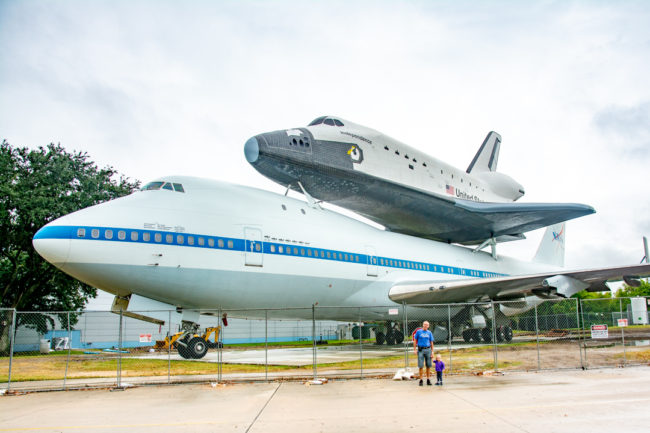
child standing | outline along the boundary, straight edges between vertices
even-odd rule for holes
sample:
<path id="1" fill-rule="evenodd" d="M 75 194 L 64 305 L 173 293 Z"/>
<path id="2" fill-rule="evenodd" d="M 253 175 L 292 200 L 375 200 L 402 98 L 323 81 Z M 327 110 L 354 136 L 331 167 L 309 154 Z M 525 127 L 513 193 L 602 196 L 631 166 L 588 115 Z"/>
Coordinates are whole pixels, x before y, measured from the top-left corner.
<path id="1" fill-rule="evenodd" d="M 445 368 L 445 365 L 441 358 L 440 354 L 437 354 L 434 362 L 437 379 L 436 385 L 442 386 L 443 384 L 442 380 L 443 378 L 443 372 Z"/>

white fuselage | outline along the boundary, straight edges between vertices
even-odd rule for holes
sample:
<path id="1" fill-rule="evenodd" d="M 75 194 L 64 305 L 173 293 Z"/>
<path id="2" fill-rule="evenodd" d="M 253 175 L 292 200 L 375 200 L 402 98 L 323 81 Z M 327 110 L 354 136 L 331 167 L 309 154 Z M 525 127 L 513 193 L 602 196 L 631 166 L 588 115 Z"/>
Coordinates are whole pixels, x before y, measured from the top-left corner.
<path id="1" fill-rule="evenodd" d="M 135 294 L 182 308 L 216 309 L 309 307 L 316 302 L 319 306 L 356 307 L 397 305 L 388 298 L 389 289 L 396 282 L 439 281 L 539 272 L 550 267 L 502 257 L 495 261 L 489 254 L 458 246 L 382 231 L 332 211 L 311 207 L 305 202 L 258 189 L 189 177 L 170 177 L 163 180 L 182 184 L 185 192 L 167 190 L 143 191 L 70 214 L 48 224 L 34 237 L 34 246 L 41 255 L 70 275 L 93 286 L 120 296 Z M 350 311 L 334 311 L 328 318 L 350 319 Z"/>

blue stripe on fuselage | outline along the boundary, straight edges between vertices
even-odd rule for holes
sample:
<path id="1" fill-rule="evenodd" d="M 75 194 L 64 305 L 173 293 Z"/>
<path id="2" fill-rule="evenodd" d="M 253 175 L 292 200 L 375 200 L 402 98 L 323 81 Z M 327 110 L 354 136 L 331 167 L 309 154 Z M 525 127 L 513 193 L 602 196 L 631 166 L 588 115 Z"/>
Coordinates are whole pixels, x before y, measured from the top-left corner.
<path id="1" fill-rule="evenodd" d="M 266 254 L 298 257 L 368 265 L 375 265 L 379 267 L 458 275 L 467 277 L 484 278 L 503 276 L 507 274 L 421 262 L 355 253 L 343 251 L 309 247 L 302 245 L 263 241 L 254 241 L 238 238 L 201 235 L 190 233 L 171 232 L 167 231 L 89 226 L 47 226 L 42 228 L 35 234 L 34 239 L 72 239 L 94 241 L 102 241 L 136 243 L 238 251 L 257 252 Z M 260 251 L 256 251 L 256 246 L 261 243 Z"/>

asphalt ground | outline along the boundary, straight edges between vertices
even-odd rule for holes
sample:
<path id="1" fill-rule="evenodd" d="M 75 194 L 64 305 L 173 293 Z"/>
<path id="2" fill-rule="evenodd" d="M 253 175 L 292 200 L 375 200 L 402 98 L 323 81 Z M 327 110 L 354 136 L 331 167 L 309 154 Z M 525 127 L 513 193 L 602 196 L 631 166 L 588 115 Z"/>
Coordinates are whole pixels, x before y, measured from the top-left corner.
<path id="1" fill-rule="evenodd" d="M 446 376 L 444 386 L 419 387 L 416 381 L 394 381 L 386 379 L 338 380 L 321 385 L 306 385 L 301 382 L 288 382 L 151 386 L 115 391 L 105 390 L 44 392 L 0 397 L 0 431 L 89 432 L 137 431 L 142 432 L 394 432 L 434 431 L 447 433 L 476 431 L 483 432 L 646 432 L 650 430 L 650 367 L 632 367 L 623 369 L 574 370 L 532 373 L 514 373 L 501 376 Z"/>

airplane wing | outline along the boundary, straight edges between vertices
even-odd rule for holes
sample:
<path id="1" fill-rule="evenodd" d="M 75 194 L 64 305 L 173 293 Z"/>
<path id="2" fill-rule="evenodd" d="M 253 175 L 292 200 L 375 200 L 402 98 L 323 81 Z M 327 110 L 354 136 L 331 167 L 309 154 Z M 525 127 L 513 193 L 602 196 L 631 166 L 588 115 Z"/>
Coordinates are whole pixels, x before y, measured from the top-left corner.
<path id="1" fill-rule="evenodd" d="M 547 273 L 511 276 L 488 278 L 478 278 L 458 280 L 443 282 L 403 282 L 395 284 L 389 291 L 389 298 L 396 302 L 410 304 L 448 303 L 459 302 L 468 302 L 486 299 L 497 300 L 504 300 L 515 299 L 524 295 L 534 294 L 544 298 L 568 297 L 580 290 L 597 291 L 608 290 L 605 282 L 625 280 L 628 284 L 635 285 L 640 277 L 650 276 L 650 264 L 635 265 L 573 271 L 551 271 Z"/>
<path id="2" fill-rule="evenodd" d="M 523 238 L 523 233 L 594 213 L 594 209 L 588 205 L 572 203 L 494 203 L 478 202 L 440 195 L 369 177 L 363 183 L 348 178 L 345 185 L 339 185 L 336 177 L 324 182 L 319 181 L 320 177 L 303 174 L 310 195 L 344 208 L 351 209 L 365 217 L 384 226 L 390 231 L 439 241 L 469 245 L 478 244 L 490 238 L 496 238 L 498 242 Z"/>

